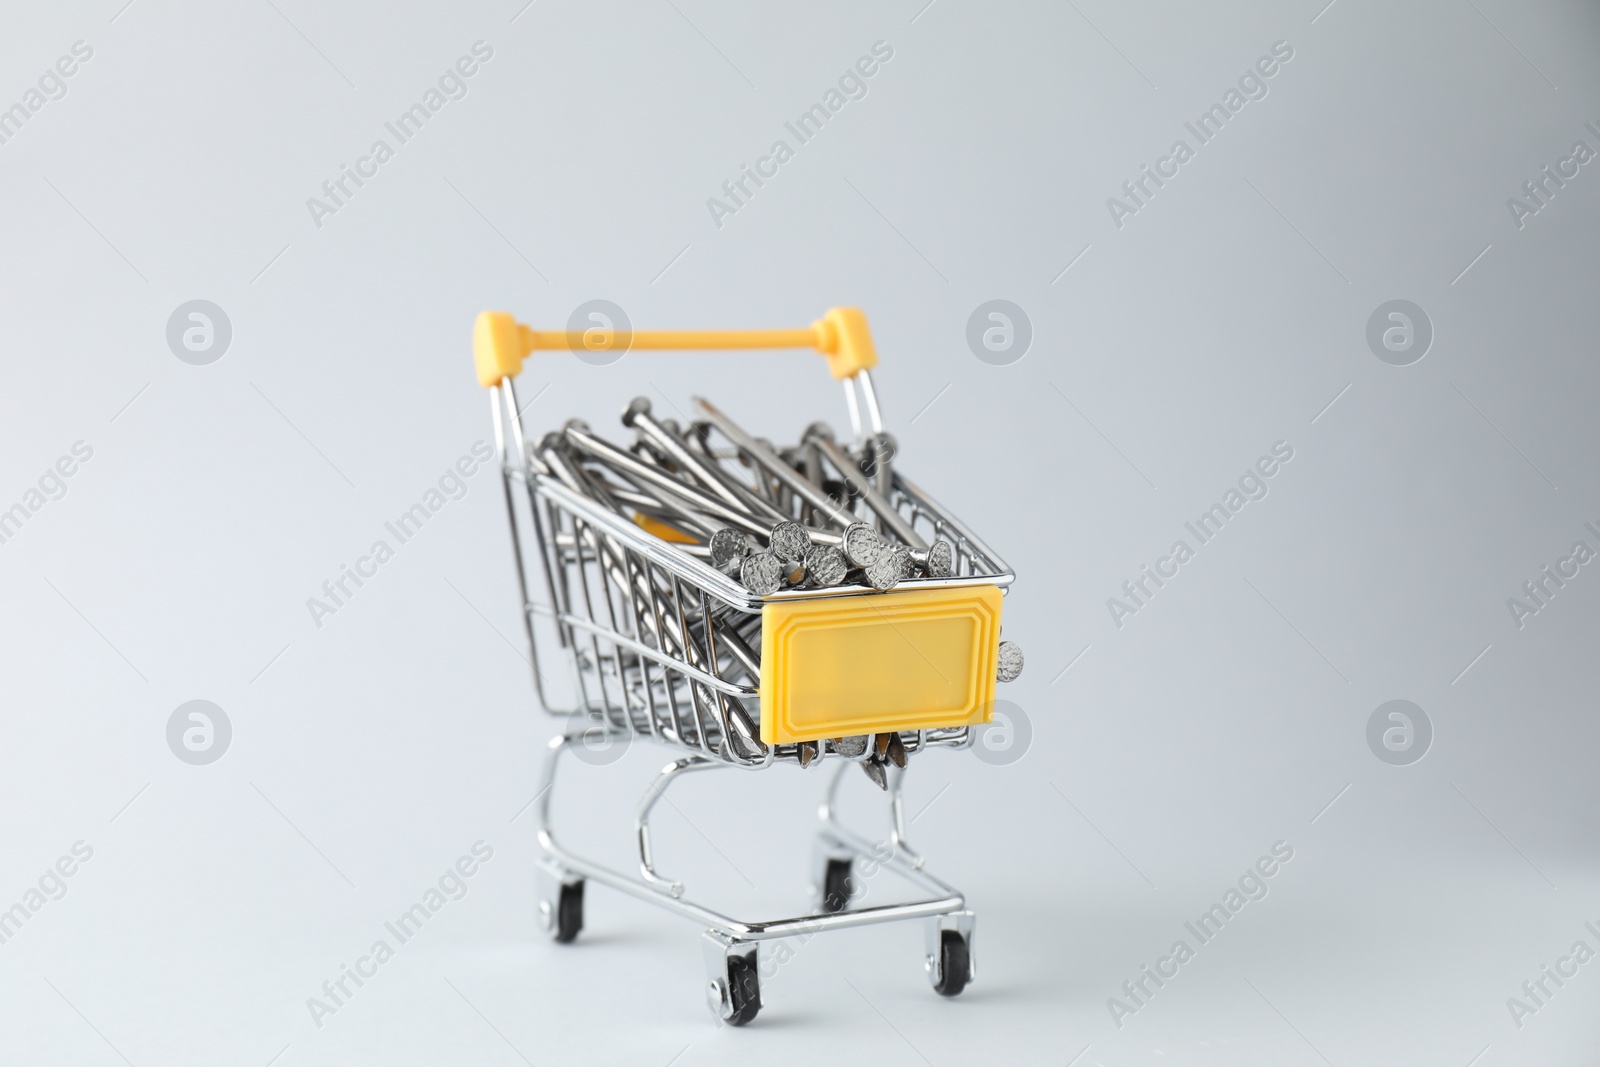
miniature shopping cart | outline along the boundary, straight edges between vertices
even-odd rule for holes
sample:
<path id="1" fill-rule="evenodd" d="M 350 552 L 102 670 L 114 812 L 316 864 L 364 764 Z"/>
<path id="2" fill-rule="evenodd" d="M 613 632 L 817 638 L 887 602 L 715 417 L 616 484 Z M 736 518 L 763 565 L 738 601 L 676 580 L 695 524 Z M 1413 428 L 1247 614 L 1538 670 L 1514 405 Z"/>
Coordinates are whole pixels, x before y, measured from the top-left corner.
<path id="1" fill-rule="evenodd" d="M 894 468 L 869 370 L 877 361 L 865 318 L 856 309 L 834 309 L 808 329 L 768 331 L 535 331 L 500 312 L 484 312 L 475 323 L 474 352 L 480 382 L 489 389 L 535 686 L 544 708 L 569 720 L 547 748 L 536 809 L 542 851 L 539 913 L 554 940 L 572 942 L 582 926 L 586 879 L 675 911 L 704 926 L 710 1007 L 719 1020 L 743 1026 L 759 1011 L 758 945 L 764 941 L 906 919 L 926 920 L 926 969 L 937 992 L 954 997 L 974 978 L 974 914 L 959 891 L 929 872 L 906 840 L 901 788 L 906 759 L 930 748 L 965 748 L 993 714 L 994 685 L 1021 672 L 1021 650 L 1000 638 L 1001 602 L 1014 574 L 991 548 Z M 832 487 L 797 453 L 786 456 L 699 400 L 705 420 L 687 431 L 650 421 L 647 401 L 635 401 L 623 421 L 649 430 L 652 449 L 607 447 L 579 422 L 563 429 L 585 452 L 562 453 L 559 433 L 535 442 L 525 430 L 514 379 L 534 352 L 811 348 L 823 354 L 844 388 L 859 452 L 852 456 L 822 429 L 808 431 L 809 456 L 830 455 L 842 474 Z M 658 874 L 651 849 L 650 815 L 666 788 L 686 773 L 725 767 L 836 765 L 821 807 L 816 862 L 819 911 L 759 922 L 736 919 L 687 898 L 683 884 Z M 637 809 L 638 877 L 577 856 L 558 843 L 550 823 L 550 804 L 558 761 L 571 750 L 588 760 L 608 743 L 648 738 L 685 751 L 652 780 Z M 853 762 L 888 791 L 892 830 L 887 842 L 873 842 L 835 819 L 839 779 Z M 906 903 L 852 907 L 854 863 L 894 869 L 926 896 Z M 822 544 L 784 554 L 779 547 L 805 523 Z M 572 701 L 546 691 L 553 675 L 571 677 Z M 585 474 L 579 460 L 611 464 Z M 747 470 L 744 484 L 724 471 Z"/>

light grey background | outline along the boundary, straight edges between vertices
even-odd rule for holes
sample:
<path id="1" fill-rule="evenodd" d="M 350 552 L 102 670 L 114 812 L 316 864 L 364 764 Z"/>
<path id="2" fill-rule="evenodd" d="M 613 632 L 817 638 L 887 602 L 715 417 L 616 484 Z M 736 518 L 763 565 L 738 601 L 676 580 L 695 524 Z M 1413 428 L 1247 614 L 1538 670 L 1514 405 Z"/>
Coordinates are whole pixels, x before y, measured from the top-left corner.
<path id="1" fill-rule="evenodd" d="M 1594 1056 L 1600 962 L 1590 962 L 1519 1028 L 1505 1003 L 1600 921 L 1594 655 L 1600 576 L 1590 564 L 1519 630 L 1505 602 L 1600 522 L 1593 317 L 1600 164 L 1590 164 L 1519 230 L 1506 202 L 1600 123 L 1593 5 L 1485 0 L 1016 4 L 493 3 L 346 5 L 101 0 L 12 10 L 0 39 L 0 106 L 9 106 L 80 39 L 94 55 L 0 150 L 5 383 L 0 506 L 10 507 L 80 439 L 94 455 L 0 550 L 5 717 L 0 753 L 0 909 L 81 840 L 94 854 L 0 951 L 0 1061 L 21 1064 L 639 1063 L 1578 1064 Z M 1031 718 L 1032 748 L 1008 767 L 949 752 L 917 758 L 907 779 L 914 840 L 977 908 L 979 981 L 954 1003 L 928 990 L 914 924 L 814 939 L 763 988 L 766 1009 L 748 1031 L 715 1029 L 703 1007 L 697 930 L 669 915 L 592 887 L 581 943 L 554 947 L 535 933 L 529 802 L 549 721 L 534 705 L 520 649 L 503 507 L 486 471 L 320 628 L 305 605 L 491 428 L 468 358 L 471 316 L 489 306 L 551 328 L 593 298 L 615 300 L 638 326 L 801 326 L 835 303 L 866 309 L 883 359 L 877 381 L 908 472 L 981 531 L 1018 571 L 1005 628 L 1027 650 L 1028 672 L 1003 693 Z M 662 867 L 746 914 L 804 906 L 816 776 L 785 768 L 690 781 L 660 820 Z M 699 392 L 780 441 L 844 408 L 814 356 L 632 354 L 608 368 L 544 358 L 525 379 L 536 428 L 578 415 L 620 437 L 615 414 L 638 392 L 665 408 Z M 1119 1029 L 1106 1005 L 1278 840 L 1295 850 L 1270 887 Z M 479 839 L 495 850 L 469 887 L 320 1028 L 305 1005 Z M 1106 603 L 1279 440 L 1295 457 L 1142 611 L 1115 627 Z M 828 126 L 719 229 L 705 203 L 881 39 L 895 54 Z M 1106 203 L 1280 40 L 1295 54 L 1215 140 L 1119 229 Z M 306 203 L 480 39 L 494 58 L 336 214 L 314 225 Z M 572 776 L 556 813 L 593 850 L 626 863 L 630 807 L 666 750 L 639 745 L 619 764 Z M 1391 367 L 1366 347 L 1367 316 L 1392 298 L 1424 307 L 1436 336 L 1420 363 Z M 1025 359 L 992 367 L 966 348 L 967 316 L 990 298 L 1023 306 L 1035 333 Z M 1425 759 L 1393 767 L 1367 749 L 1367 718 L 1389 699 L 1414 700 L 1435 730 Z M 233 341 L 215 364 L 182 363 L 165 343 L 168 316 L 195 298 L 225 309 Z M 173 709 L 200 698 L 226 710 L 232 747 L 209 766 L 180 762 L 165 740 Z M 883 813 L 853 775 L 849 804 L 869 827 Z"/>

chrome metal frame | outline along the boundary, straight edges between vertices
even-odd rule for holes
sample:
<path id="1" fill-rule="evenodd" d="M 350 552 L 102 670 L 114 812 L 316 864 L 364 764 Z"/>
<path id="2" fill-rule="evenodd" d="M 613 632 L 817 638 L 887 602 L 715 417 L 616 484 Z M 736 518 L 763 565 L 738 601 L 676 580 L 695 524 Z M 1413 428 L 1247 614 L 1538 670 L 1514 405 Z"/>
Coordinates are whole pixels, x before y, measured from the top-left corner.
<path id="1" fill-rule="evenodd" d="M 686 897 L 684 884 L 657 871 L 650 835 L 651 811 L 669 786 L 685 774 L 730 766 L 761 768 L 781 760 L 800 764 L 800 745 L 762 745 L 754 729 L 759 715 L 759 664 L 732 654 L 730 636 L 758 643 L 760 614 L 765 602 L 875 594 L 866 587 L 789 589 L 761 598 L 694 555 L 662 541 L 554 477 L 529 447 L 512 379 L 490 389 L 494 427 L 535 689 L 545 710 L 570 721 L 545 749 L 536 812 L 538 839 L 543 850 L 541 911 L 555 924 L 555 887 L 589 879 L 680 914 L 705 926 L 711 1009 L 724 1020 L 734 1012 L 728 960 L 741 957 L 752 967 L 758 942 L 900 920 L 927 920 L 928 973 L 938 985 L 940 931 L 957 930 L 971 943 L 974 919 L 961 892 L 926 870 L 924 858 L 906 841 L 902 794 L 903 770 L 890 767 L 887 787 L 892 830 L 888 842 L 873 842 L 837 819 L 837 795 L 843 772 L 869 754 L 840 752 L 832 739 L 819 739 L 814 761 L 837 764 L 819 809 L 818 854 L 824 858 L 872 860 L 902 876 L 926 896 L 907 902 L 763 920 L 738 919 Z M 575 854 L 558 843 L 551 825 L 551 804 L 560 756 L 596 728 L 604 735 L 647 738 L 688 751 L 660 771 L 639 801 L 635 825 L 640 871 L 636 877 Z M 955 549 L 953 577 L 908 579 L 899 588 L 1009 587 L 1015 577 L 1004 561 L 962 523 L 895 470 L 888 498 L 905 522 L 930 542 L 943 538 Z M 856 439 L 884 429 L 871 378 L 864 370 L 844 387 Z M 553 629 L 576 690 L 576 703 L 567 708 L 546 688 L 552 666 L 540 660 L 540 626 Z M 966 748 L 973 740 L 967 727 L 902 731 L 900 738 L 908 754 L 930 747 Z M 530 555 L 538 560 L 546 603 L 536 600 L 530 580 Z"/>
<path id="2" fill-rule="evenodd" d="M 835 814 L 837 788 L 848 763 L 839 762 L 819 810 L 821 840 L 829 850 L 880 862 L 932 896 L 922 900 L 828 913 L 815 913 L 762 921 L 738 919 L 686 898 L 684 883 L 663 878 L 654 868 L 648 829 L 650 809 L 677 777 L 685 772 L 717 769 L 727 765 L 699 756 L 690 756 L 668 764 L 650 784 L 640 802 L 635 831 L 639 848 L 641 878 L 630 875 L 577 855 L 558 844 L 551 826 L 550 807 L 558 761 L 566 748 L 580 739 L 576 731 L 555 736 L 546 748 L 537 811 L 537 838 L 550 859 L 547 870 L 559 880 L 568 881 L 574 876 L 594 880 L 626 894 L 676 912 L 736 941 L 761 941 L 904 919 L 932 918 L 964 911 L 965 899 L 961 892 L 925 869 L 923 858 L 905 842 L 901 797 L 902 773 L 897 767 L 890 780 L 889 791 L 895 826 L 890 853 L 886 858 L 872 841 L 840 823 Z"/>

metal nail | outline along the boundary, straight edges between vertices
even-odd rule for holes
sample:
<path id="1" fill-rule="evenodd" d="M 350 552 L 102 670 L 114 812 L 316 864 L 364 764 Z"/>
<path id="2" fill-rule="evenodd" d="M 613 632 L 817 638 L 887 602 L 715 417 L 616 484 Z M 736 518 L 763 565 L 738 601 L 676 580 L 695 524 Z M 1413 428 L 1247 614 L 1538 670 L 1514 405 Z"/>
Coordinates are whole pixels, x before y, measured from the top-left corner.
<path id="1" fill-rule="evenodd" d="M 765 540 L 770 538 L 772 525 L 740 508 L 735 507 L 655 466 L 595 435 L 575 420 L 564 429 L 565 439 L 578 450 L 629 480 L 648 488 L 665 504 L 692 517 L 710 516 Z M 837 540 L 839 535 L 820 530 L 811 530 L 807 532 L 813 541 L 829 542 Z"/>
<path id="2" fill-rule="evenodd" d="M 698 397 L 692 400 L 698 410 L 708 418 L 719 431 L 766 471 L 813 507 L 821 517 L 842 529 L 857 521 L 855 515 L 839 507 L 823 490 L 777 456 L 769 446 L 750 435 L 706 400 Z"/>
<path id="3" fill-rule="evenodd" d="M 740 565 L 740 582 L 751 592 L 759 596 L 766 596 L 776 592 L 782 587 L 786 572 L 784 565 L 778 558 L 769 552 L 756 552 L 745 557 Z"/>
<path id="4" fill-rule="evenodd" d="M 803 564 L 808 578 L 815 586 L 829 587 L 841 584 L 845 579 L 849 570 L 849 564 L 843 552 L 837 547 L 829 545 L 814 545 L 806 554 Z"/>
<path id="5" fill-rule="evenodd" d="M 836 753 L 851 758 L 859 757 L 867 751 L 868 739 L 867 735 L 857 735 L 855 736 L 833 739 L 833 748 Z"/>
<path id="6" fill-rule="evenodd" d="M 846 557 L 853 566 L 864 567 L 873 562 L 882 552 L 885 546 L 877 530 L 869 524 L 861 522 L 854 522 L 845 529 L 841 546 Z"/>
<path id="7" fill-rule="evenodd" d="M 808 443 L 812 443 L 880 519 L 885 527 L 903 542 L 909 550 L 909 561 L 930 577 L 951 577 L 954 573 L 954 554 L 950 544 L 941 540 L 930 546 L 893 504 L 866 476 L 858 465 L 833 439 L 831 430 L 824 424 L 814 423 L 806 430 Z M 886 454 L 890 445 L 880 444 L 877 449 Z M 880 456 L 877 460 L 881 468 L 884 459 Z"/>
<path id="8" fill-rule="evenodd" d="M 710 537 L 711 564 L 718 569 L 727 572 L 753 550 L 746 535 L 729 528 L 717 529 Z"/>
<path id="9" fill-rule="evenodd" d="M 722 519 L 726 523 L 756 534 L 764 534 L 770 527 L 737 508 L 596 436 L 583 424 L 568 423 L 563 432 L 567 441 L 579 451 L 600 462 L 624 477 L 661 495 L 664 501 Z"/>
<path id="10" fill-rule="evenodd" d="M 874 760 L 867 760 L 860 764 L 867 777 L 881 790 L 887 790 L 887 779 L 883 764 Z"/>
<path id="11" fill-rule="evenodd" d="M 879 517 L 885 526 L 911 549 L 926 551 L 928 544 L 891 503 L 871 482 L 863 473 L 860 467 L 833 439 L 831 430 L 821 424 L 813 424 L 807 431 L 808 441 L 816 446 L 822 455 Z"/>
<path id="12" fill-rule="evenodd" d="M 897 443 L 893 436 L 885 432 L 870 435 L 866 442 L 868 453 L 871 457 L 875 486 L 880 494 L 887 498 L 891 496 L 893 487 L 892 460 L 897 451 Z"/>
<path id="13" fill-rule="evenodd" d="M 940 578 L 953 576 L 955 572 L 954 550 L 948 542 L 941 539 L 935 541 L 929 547 L 926 559 L 923 564 L 925 571 L 929 577 Z"/>
<path id="14" fill-rule="evenodd" d="M 742 508 L 746 504 L 716 477 L 709 473 L 705 465 L 660 423 L 651 416 L 651 403 L 647 397 L 640 396 L 634 398 L 622 413 L 621 420 L 624 426 L 634 429 L 673 460 L 678 466 L 692 475 L 707 489 L 733 507 Z"/>
<path id="15" fill-rule="evenodd" d="M 1024 665 L 1023 653 L 1019 645 L 1009 640 L 1002 640 L 998 647 L 997 670 L 997 680 L 1003 682 L 1013 682 L 1022 672 Z"/>
<path id="16" fill-rule="evenodd" d="M 910 552 L 903 545 L 886 546 L 862 569 L 869 584 L 878 591 L 886 591 L 895 587 L 906 575 L 910 567 Z"/>
<path id="17" fill-rule="evenodd" d="M 770 551 L 779 559 L 786 562 L 801 562 L 814 543 L 809 533 L 799 522 L 787 520 L 778 523 L 772 527 L 768 541 Z"/>
<path id="18" fill-rule="evenodd" d="M 641 396 L 632 400 L 621 416 L 623 424 L 634 429 L 698 481 L 706 489 L 731 506 L 767 515 L 773 521 L 780 521 L 789 517 L 759 497 L 723 471 L 710 457 L 697 456 L 674 431 L 668 420 L 658 421 L 652 417 L 650 400 Z"/>

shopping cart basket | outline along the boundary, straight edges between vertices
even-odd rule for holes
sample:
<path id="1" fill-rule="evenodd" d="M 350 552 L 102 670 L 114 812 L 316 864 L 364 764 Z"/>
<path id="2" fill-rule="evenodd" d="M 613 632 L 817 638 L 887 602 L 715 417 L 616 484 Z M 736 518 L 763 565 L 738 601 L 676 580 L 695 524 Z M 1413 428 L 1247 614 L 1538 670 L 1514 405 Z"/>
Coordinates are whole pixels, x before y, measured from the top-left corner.
<path id="1" fill-rule="evenodd" d="M 539 910 L 544 928 L 557 942 L 573 941 L 583 924 L 584 883 L 589 879 L 674 911 L 703 925 L 711 1011 L 732 1025 L 743 1025 L 760 1010 L 758 947 L 763 941 L 905 919 L 925 919 L 927 973 L 939 994 L 955 996 L 974 978 L 974 914 L 959 891 L 932 874 L 906 840 L 901 789 L 906 758 L 927 749 L 969 747 L 974 727 L 992 720 L 995 683 L 1021 672 L 1021 652 L 999 635 L 1002 594 L 1014 579 L 1008 565 L 975 534 L 895 469 L 870 374 L 877 360 L 865 318 L 856 309 L 834 309 L 808 329 L 765 331 L 535 331 L 502 312 L 484 312 L 475 323 L 474 354 L 480 382 L 489 389 L 534 682 L 543 707 L 569 722 L 547 747 L 535 810 L 543 856 Z M 633 480 L 604 487 L 525 431 L 514 379 L 534 352 L 811 348 L 825 355 L 844 389 L 860 453 L 852 457 L 823 431 L 808 440 L 844 473 L 827 497 L 816 477 L 700 400 L 699 453 L 648 419 L 648 404 L 637 400 L 623 419 L 649 427 L 666 450 L 655 464 L 644 451 L 607 448 L 578 423 L 564 431 Z M 650 815 L 666 789 L 685 773 L 724 767 L 812 766 L 832 762 L 837 768 L 825 791 L 816 854 L 819 912 L 759 922 L 736 919 L 686 898 L 683 884 L 657 873 L 651 849 Z M 549 820 L 555 773 L 563 754 L 581 745 L 647 738 L 686 750 L 652 780 L 637 808 L 638 877 L 580 857 L 558 843 Z M 750 559 L 775 558 L 780 532 L 773 526 L 769 552 L 741 534 L 745 565 L 737 577 L 728 571 L 728 522 L 759 532 L 774 516 L 821 525 L 865 566 L 863 584 L 839 584 L 845 552 L 806 558 L 816 575 Z M 873 842 L 835 818 L 839 779 L 851 763 L 860 764 L 888 793 L 892 829 L 888 841 Z M 853 865 L 870 863 L 896 871 L 927 896 L 910 902 L 851 908 Z M 548 692 L 551 644 L 570 673 L 575 697 L 571 705 Z M 742 485 L 711 467 L 718 454 L 746 464 L 753 482 Z M 873 543 L 865 554 L 849 541 L 859 533 Z M 756 526 L 731 501 L 765 517 Z M 713 432 L 728 440 L 719 453 L 709 445 Z"/>

